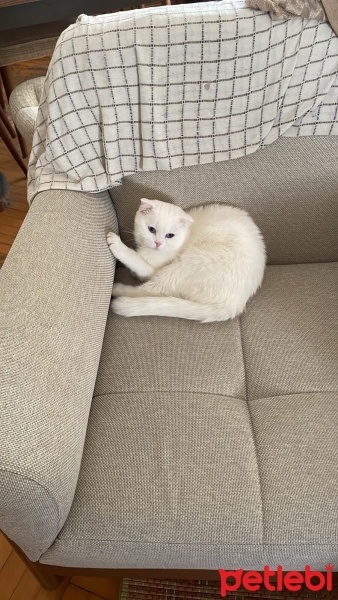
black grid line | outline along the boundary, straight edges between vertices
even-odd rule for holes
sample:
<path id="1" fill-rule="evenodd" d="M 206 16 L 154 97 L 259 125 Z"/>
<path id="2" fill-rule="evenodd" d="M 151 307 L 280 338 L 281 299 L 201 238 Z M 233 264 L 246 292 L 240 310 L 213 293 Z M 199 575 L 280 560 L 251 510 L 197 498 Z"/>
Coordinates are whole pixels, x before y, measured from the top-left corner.
<path id="1" fill-rule="evenodd" d="M 170 152 L 170 145 L 168 132 L 169 110 L 169 104 L 170 84 L 171 52 L 171 34 L 170 21 L 168 18 L 167 24 L 167 28 L 166 32 L 167 38 L 167 66 L 166 64 L 167 71 L 166 92 L 166 98 L 165 117 L 166 139 L 167 151 L 169 162 L 169 169 L 172 169 L 171 159 Z"/>

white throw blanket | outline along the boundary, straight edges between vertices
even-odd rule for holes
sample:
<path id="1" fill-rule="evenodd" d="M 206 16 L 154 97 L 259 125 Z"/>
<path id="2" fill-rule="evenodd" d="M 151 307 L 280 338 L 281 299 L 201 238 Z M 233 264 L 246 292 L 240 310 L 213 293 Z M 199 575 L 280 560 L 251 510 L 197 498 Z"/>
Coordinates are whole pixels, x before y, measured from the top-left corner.
<path id="1" fill-rule="evenodd" d="M 251 153 L 285 135 L 338 135 L 338 39 L 328 24 L 302 19 L 272 21 L 268 14 L 248 8 L 242 0 L 225 1 L 144 9 L 94 17 L 83 15 L 61 35 L 51 62 L 38 115 L 29 170 L 29 200 L 44 189 L 64 189 L 98 192 L 120 183 L 123 176 L 142 170 L 167 170 L 183 166 L 233 159 Z"/>

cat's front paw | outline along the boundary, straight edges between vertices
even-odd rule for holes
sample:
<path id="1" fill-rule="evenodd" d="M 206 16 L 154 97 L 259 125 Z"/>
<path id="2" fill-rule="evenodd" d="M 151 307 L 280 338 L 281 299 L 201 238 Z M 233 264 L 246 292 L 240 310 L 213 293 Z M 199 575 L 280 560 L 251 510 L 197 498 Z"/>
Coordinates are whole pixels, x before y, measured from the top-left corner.
<path id="1" fill-rule="evenodd" d="M 126 289 L 131 286 L 127 286 L 123 284 L 119 283 L 115 283 L 113 286 L 112 291 L 112 297 L 116 297 L 124 295 L 126 295 Z"/>
<path id="2" fill-rule="evenodd" d="M 123 243 L 118 235 L 110 231 L 107 235 L 107 242 L 111 251 L 115 257 L 115 258 L 119 258 L 118 254 L 120 253 L 122 246 L 123 248 Z"/>
<path id="3" fill-rule="evenodd" d="M 111 303 L 111 307 L 114 313 L 123 316 L 130 316 L 127 304 L 128 304 L 128 299 L 121 297 L 117 298 L 115 298 Z"/>

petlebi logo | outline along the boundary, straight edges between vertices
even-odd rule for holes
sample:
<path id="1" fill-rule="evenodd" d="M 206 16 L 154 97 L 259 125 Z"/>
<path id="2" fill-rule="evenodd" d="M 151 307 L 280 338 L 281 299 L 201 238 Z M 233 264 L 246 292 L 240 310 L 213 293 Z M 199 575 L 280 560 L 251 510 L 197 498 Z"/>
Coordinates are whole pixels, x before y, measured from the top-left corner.
<path id="1" fill-rule="evenodd" d="M 275 591 L 280 592 L 284 590 L 295 592 L 300 590 L 304 587 L 309 590 L 315 592 L 325 589 L 332 592 L 332 577 L 333 565 L 329 564 L 325 568 L 325 572 L 314 571 L 307 565 L 304 572 L 294 571 L 284 572 L 282 566 L 278 566 L 276 571 L 271 570 L 269 566 L 264 566 L 263 573 L 256 571 L 245 571 L 241 569 L 230 571 L 219 569 L 221 581 L 221 597 L 226 597 L 227 592 L 234 592 L 242 586 L 245 590 L 255 592 L 262 588 L 273 593 Z"/>

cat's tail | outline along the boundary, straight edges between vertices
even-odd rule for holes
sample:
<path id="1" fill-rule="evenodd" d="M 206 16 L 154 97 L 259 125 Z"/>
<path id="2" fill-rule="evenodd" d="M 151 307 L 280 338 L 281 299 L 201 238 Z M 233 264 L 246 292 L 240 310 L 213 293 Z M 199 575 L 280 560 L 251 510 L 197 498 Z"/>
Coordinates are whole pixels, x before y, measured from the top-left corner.
<path id="1" fill-rule="evenodd" d="M 113 311 L 117 314 L 129 317 L 134 316 L 162 316 L 180 318 L 194 320 L 203 322 L 224 321 L 234 318 L 240 312 L 232 310 L 220 304 L 216 305 L 206 305 L 183 299 L 172 297 L 129 297 L 123 296 L 114 299 L 111 304 Z"/>

